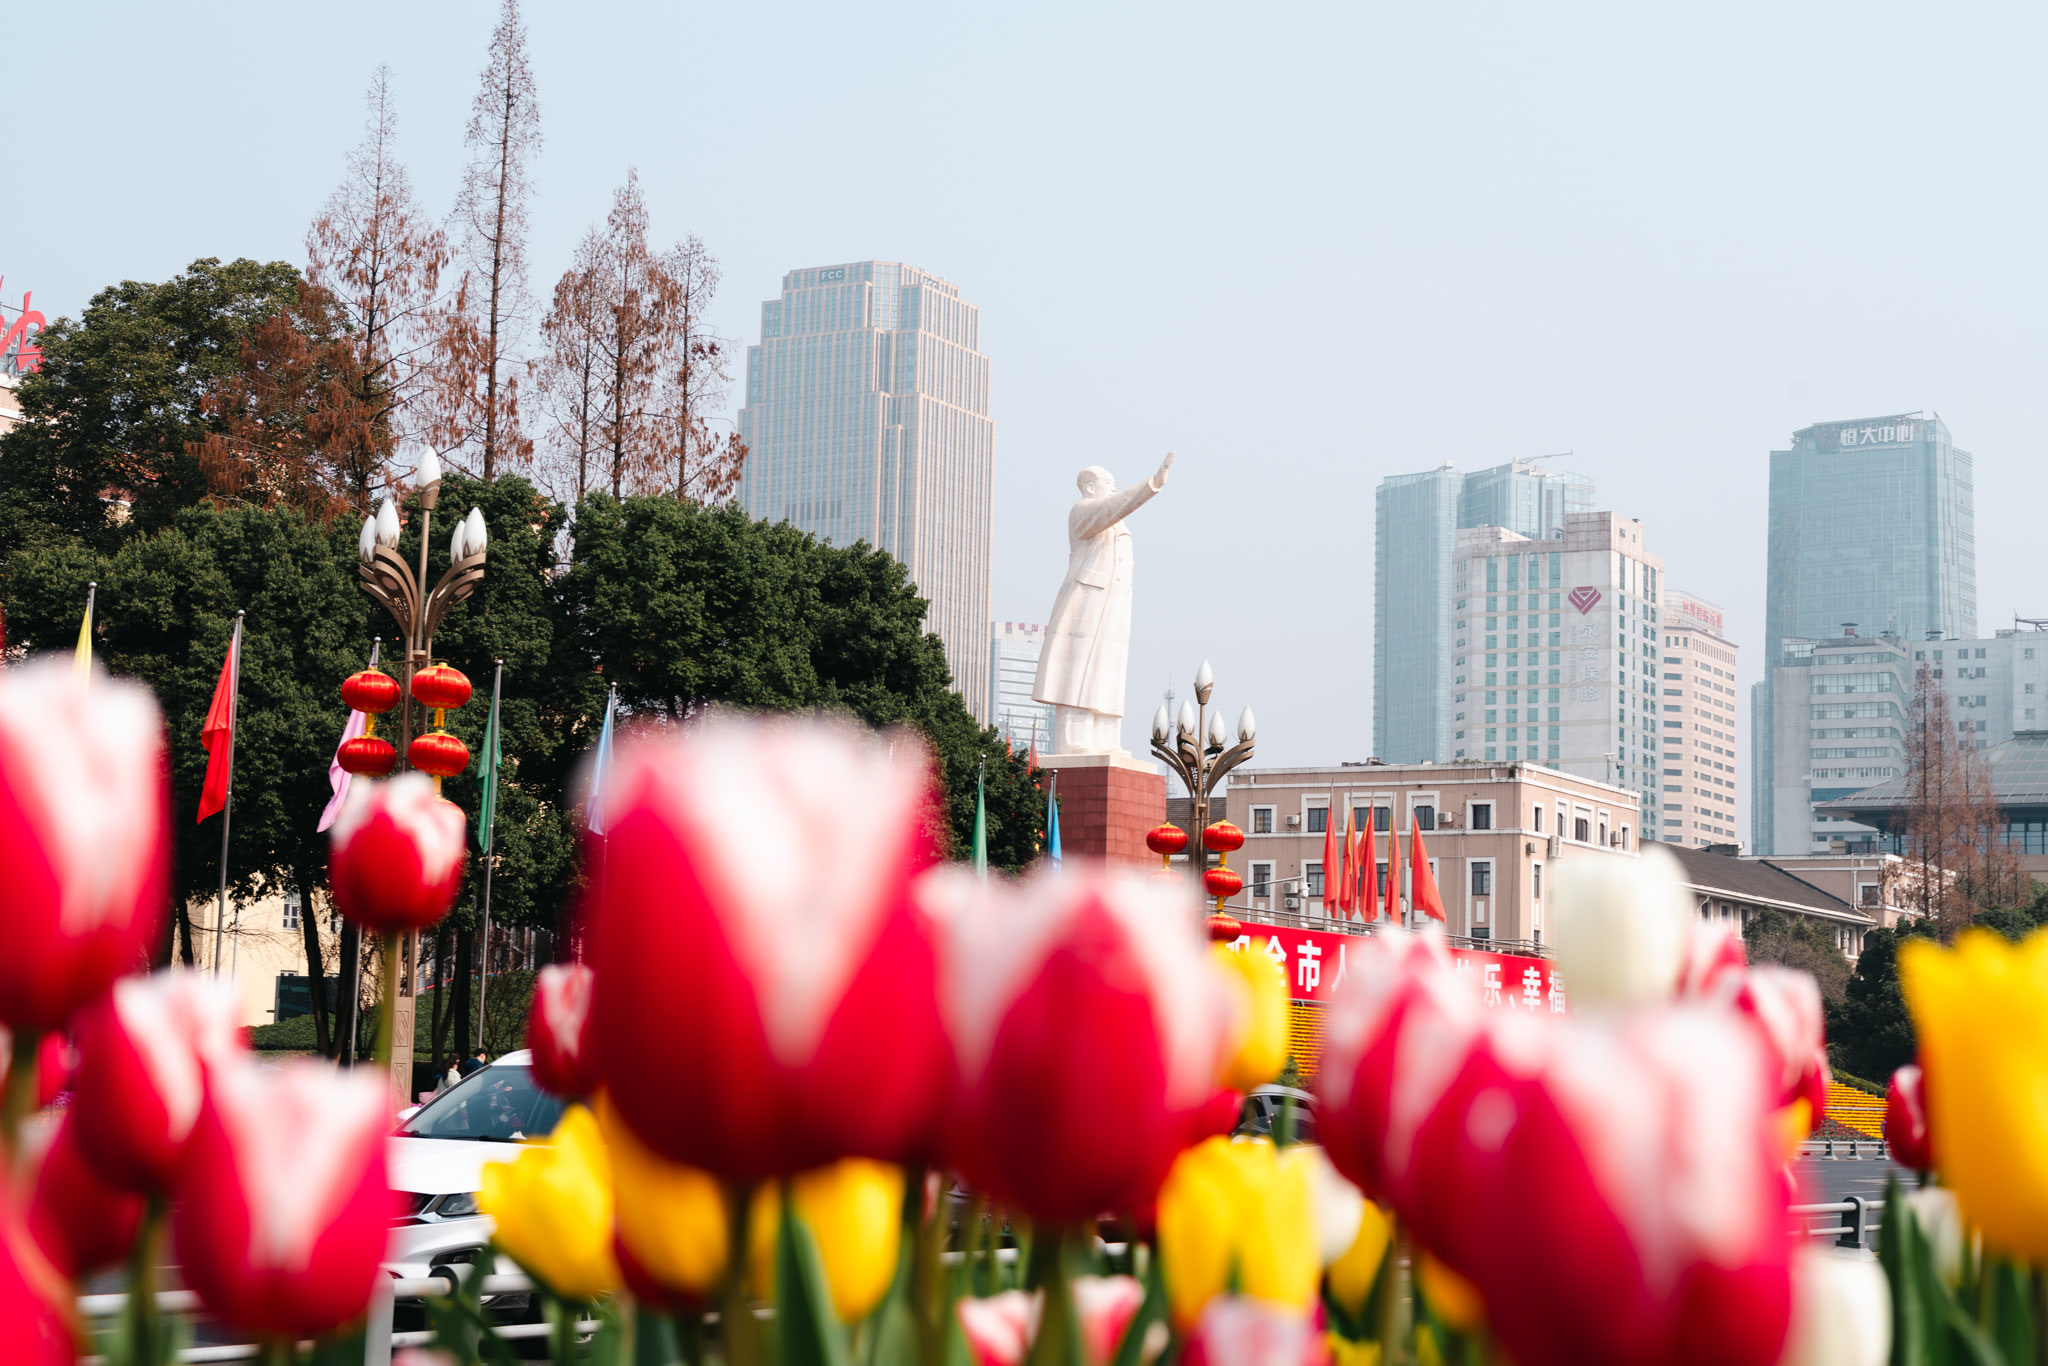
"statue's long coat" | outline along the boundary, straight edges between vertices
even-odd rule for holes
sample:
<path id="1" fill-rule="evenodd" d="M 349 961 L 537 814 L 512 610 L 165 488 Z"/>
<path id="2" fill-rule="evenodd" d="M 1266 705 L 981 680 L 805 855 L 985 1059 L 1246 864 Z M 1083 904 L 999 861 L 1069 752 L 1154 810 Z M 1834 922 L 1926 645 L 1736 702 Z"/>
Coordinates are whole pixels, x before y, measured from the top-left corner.
<path id="1" fill-rule="evenodd" d="M 1076 502 L 1069 515 L 1070 563 L 1046 627 L 1032 695 L 1037 701 L 1121 716 L 1124 709 L 1132 604 L 1132 539 L 1122 519 L 1155 495 L 1160 488 L 1149 480 L 1129 488 Z"/>

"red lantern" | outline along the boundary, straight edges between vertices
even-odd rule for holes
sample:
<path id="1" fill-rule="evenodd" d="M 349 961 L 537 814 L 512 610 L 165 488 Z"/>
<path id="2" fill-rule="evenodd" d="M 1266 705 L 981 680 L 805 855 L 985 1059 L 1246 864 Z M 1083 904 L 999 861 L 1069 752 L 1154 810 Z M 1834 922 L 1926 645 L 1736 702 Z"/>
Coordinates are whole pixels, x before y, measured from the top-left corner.
<path id="1" fill-rule="evenodd" d="M 1227 913 L 1219 911 L 1207 917 L 1207 936 L 1212 942 L 1223 943 L 1233 942 L 1243 934 L 1242 923 Z"/>
<path id="2" fill-rule="evenodd" d="M 374 715 L 386 713 L 398 704 L 402 695 L 396 680 L 374 667 L 357 673 L 345 680 L 341 687 L 342 698 L 351 709 Z"/>
<path id="3" fill-rule="evenodd" d="M 1225 820 L 1215 822 L 1206 827 L 1203 833 L 1203 843 L 1208 850 L 1226 855 L 1242 847 L 1245 841 L 1244 831 Z"/>
<path id="4" fill-rule="evenodd" d="M 469 764 L 469 750 L 461 739 L 445 731 L 437 730 L 414 739 L 409 746 L 408 757 L 413 768 L 438 778 L 452 777 L 463 772 Z"/>
<path id="5" fill-rule="evenodd" d="M 1145 837 L 1149 849 L 1163 857 L 1169 857 L 1184 850 L 1188 842 L 1186 830 L 1171 824 L 1162 824 L 1149 831 Z"/>
<path id="6" fill-rule="evenodd" d="M 412 679 L 411 689 L 414 699 L 423 705 L 435 709 L 453 709 L 462 707 L 471 697 L 472 687 L 466 676 L 451 666 L 435 665 L 417 672 Z"/>
<path id="7" fill-rule="evenodd" d="M 1209 895 L 1221 899 L 1236 895 L 1242 890 L 1243 882 L 1238 873 L 1224 866 L 1219 866 L 1207 870 L 1203 875 L 1203 881 Z"/>
<path id="8" fill-rule="evenodd" d="M 384 777 L 392 771 L 398 758 L 395 747 L 383 738 L 369 735 L 360 735 L 344 741 L 337 750 L 336 761 L 344 771 L 354 775 L 374 777 Z"/>

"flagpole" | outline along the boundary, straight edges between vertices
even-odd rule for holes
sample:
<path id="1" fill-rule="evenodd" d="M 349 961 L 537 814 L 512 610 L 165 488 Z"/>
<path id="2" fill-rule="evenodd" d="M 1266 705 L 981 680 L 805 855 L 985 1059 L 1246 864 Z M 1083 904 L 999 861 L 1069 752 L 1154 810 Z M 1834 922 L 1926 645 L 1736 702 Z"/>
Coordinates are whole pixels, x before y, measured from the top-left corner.
<path id="1" fill-rule="evenodd" d="M 484 1009 L 487 974 L 492 872 L 495 861 L 493 833 L 496 807 L 495 794 L 497 756 L 501 743 L 498 734 L 499 708 L 502 677 L 502 658 L 495 661 L 493 691 L 485 764 L 489 766 L 485 781 L 492 798 L 483 831 L 485 869 L 482 904 L 482 947 L 484 972 L 480 975 L 477 1008 L 477 1049 L 484 1047 Z"/>
<path id="2" fill-rule="evenodd" d="M 235 725 L 237 719 L 240 663 L 239 649 L 245 612 L 238 609 L 231 645 L 232 664 L 230 689 L 228 766 L 221 841 L 218 897 L 214 941 L 213 969 L 217 977 L 221 966 L 222 942 L 226 909 L 227 864 L 232 807 L 234 752 L 236 740 Z"/>

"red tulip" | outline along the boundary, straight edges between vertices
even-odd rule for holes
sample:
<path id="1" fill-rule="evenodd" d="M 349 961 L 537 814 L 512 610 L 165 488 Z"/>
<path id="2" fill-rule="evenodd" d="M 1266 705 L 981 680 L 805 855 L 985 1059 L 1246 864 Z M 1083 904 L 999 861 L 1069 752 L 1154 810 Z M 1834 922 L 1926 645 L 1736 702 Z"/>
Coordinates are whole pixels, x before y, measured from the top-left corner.
<path id="1" fill-rule="evenodd" d="M 184 1277 L 209 1312 L 243 1329 L 274 1338 L 321 1335 L 363 1314 L 382 1271 L 380 1267 L 395 1206 L 386 1181 L 385 1137 L 390 1123 L 385 1079 L 365 1072 L 340 1072 L 313 1062 L 293 1062 L 272 1073 L 246 1063 L 212 1069 L 178 1189 L 175 1246 Z"/>
<path id="2" fill-rule="evenodd" d="M 1042 1316 L 1043 1291 L 1030 1292 L 1015 1289 L 980 1298 L 963 1296 L 955 1302 L 955 1315 L 974 1366 L 1021 1366 L 1035 1337 Z"/>
<path id="3" fill-rule="evenodd" d="M 40 1109 L 48 1106 L 70 1086 L 73 1068 L 70 1041 L 64 1034 L 52 1031 L 42 1035 L 37 1045 L 36 1056 L 37 1071 L 35 1108 Z M 5 1027 L 0 1027 L 0 1078 L 4 1076 L 11 1064 L 11 1038 Z"/>
<path id="4" fill-rule="evenodd" d="M 80 1062 L 73 1108 L 81 1148 L 107 1180 L 134 1191 L 167 1190 L 173 1186 L 203 1100 L 207 1070 L 238 1058 L 244 1051 L 239 1029 L 240 999 L 230 981 L 186 970 L 175 970 L 146 977 L 125 978 L 79 1019 Z"/>
<path id="5" fill-rule="evenodd" d="M 1328 1021 L 1320 1129 L 1337 1168 L 1388 1199 L 1426 1248 L 1479 1289 L 1494 1335 L 1521 1366 L 1648 1361 L 1766 1366 L 1777 1359 L 1790 1313 L 1791 1278 L 1786 1189 L 1768 1116 L 1776 1106 L 1777 1066 L 1757 1028 L 1727 1006 L 1671 1005 L 1583 1018 L 1508 1015 L 1481 1008 L 1433 937 L 1365 943 Z"/>
<path id="6" fill-rule="evenodd" d="M 333 898 L 343 914 L 360 925 L 376 931 L 404 932 L 429 927 L 446 913 L 460 887 L 465 861 L 466 820 L 459 807 L 437 796 L 428 777 L 412 772 L 386 782 L 352 781 L 345 805 L 330 834 L 330 878 Z"/>
<path id="7" fill-rule="evenodd" d="M 756 1179 L 818 1166 L 848 1155 L 903 1161 L 925 1150 L 944 1076 L 931 933 L 907 894 L 910 874 L 929 857 L 919 826 L 927 778 L 924 756 L 910 740 L 879 738 L 843 725 L 721 717 L 698 724 L 684 735 L 622 744 L 606 788 L 603 855 L 591 858 L 590 962 L 604 990 L 594 994 L 589 1027 L 604 1081 L 627 1124 L 663 1155 L 730 1177 Z M 716 1096 L 717 1121 L 706 1123 L 705 1098 Z"/>
<path id="8" fill-rule="evenodd" d="M 579 963 L 550 965 L 537 973 L 527 1032 L 534 1075 L 542 1087 L 559 1096 L 578 1097 L 594 1092 L 598 1080 L 596 1054 L 587 1036 L 595 975 L 588 966 Z"/>
<path id="9" fill-rule="evenodd" d="M 80 1142 L 81 1122 L 74 1111 L 61 1117 L 36 1160 L 26 1218 L 29 1233 L 48 1260 L 63 1275 L 74 1280 L 122 1260 L 139 1232 L 145 1197 L 110 1184 L 88 1159 Z"/>
<path id="10" fill-rule="evenodd" d="M 1185 884 L 1169 886 L 1131 872 L 1081 866 L 1023 884 L 985 883 L 958 869 L 937 869 L 919 882 L 918 894 L 947 933 L 945 1021 L 956 1059 L 947 1141 L 954 1163 L 974 1185 L 1036 1219 L 1064 1223 L 1149 1204 L 1174 1157 L 1202 1129 L 1231 1038 L 1236 997 L 1207 955 Z"/>
<path id="11" fill-rule="evenodd" d="M 1882 1131 L 1894 1160 L 1915 1170 L 1928 1171 L 1934 1166 L 1927 1120 L 1924 1073 L 1918 1063 L 1909 1063 L 1895 1070 L 1889 1081 Z"/>
<path id="12" fill-rule="evenodd" d="M 78 1006 L 104 990 L 116 977 L 144 965 L 159 932 L 167 897 L 166 774 L 162 719 L 147 690 L 97 673 L 82 685 L 68 659 L 46 657 L 0 672 L 0 870 L 0 943 L 0 1020 L 17 1028 L 55 1029 Z"/>
<path id="13" fill-rule="evenodd" d="M 15 1366 L 67 1366 L 76 1360 L 76 1346 L 70 1328 L 57 1306 L 69 1288 L 34 1243 L 13 1210 L 0 1210 L 0 1360 Z"/>

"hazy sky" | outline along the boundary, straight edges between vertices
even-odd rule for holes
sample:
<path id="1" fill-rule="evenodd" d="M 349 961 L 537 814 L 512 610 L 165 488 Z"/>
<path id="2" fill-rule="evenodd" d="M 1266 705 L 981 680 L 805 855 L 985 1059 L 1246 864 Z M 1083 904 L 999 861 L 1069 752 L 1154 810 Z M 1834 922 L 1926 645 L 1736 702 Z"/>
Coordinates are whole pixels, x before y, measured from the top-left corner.
<path id="1" fill-rule="evenodd" d="M 1975 457 L 1980 631 L 2048 608 L 2038 571 L 2043 454 L 2043 11 L 2026 6 L 1294 6 L 1277 19 L 1243 6 L 815 6 L 583 3 L 529 12 L 546 139 L 533 215 L 533 288 L 544 295 L 630 165 L 640 168 L 659 239 L 696 231 L 724 262 L 718 325 L 749 343 L 785 269 L 873 258 L 904 260 L 946 276 L 980 307 L 997 419 L 996 617 L 1042 621 L 1061 575 L 1075 470 L 1099 461 L 1128 483 L 1177 449 L 1172 486 L 1136 518 L 1137 613 L 1125 742 L 1136 749 L 1161 691 L 1211 658 L 1226 708 L 1257 707 L 1263 761 L 1318 762 L 1369 755 L 1373 488 L 1384 474 L 1554 454 L 1598 480 L 1601 506 L 1642 518 L 1672 582 L 1721 602 L 1754 682 L 1762 627 L 1767 452 L 1807 422 L 1930 408 Z M 197 256 L 303 259 L 303 234 L 362 131 L 362 91 L 379 61 L 393 67 L 403 152 L 423 201 L 444 213 L 463 160 L 460 139 L 497 6 L 463 3 L 22 5 L 6 19 L 12 134 L 1 153 L 0 294 L 58 316 L 119 278 L 163 279 Z"/>

